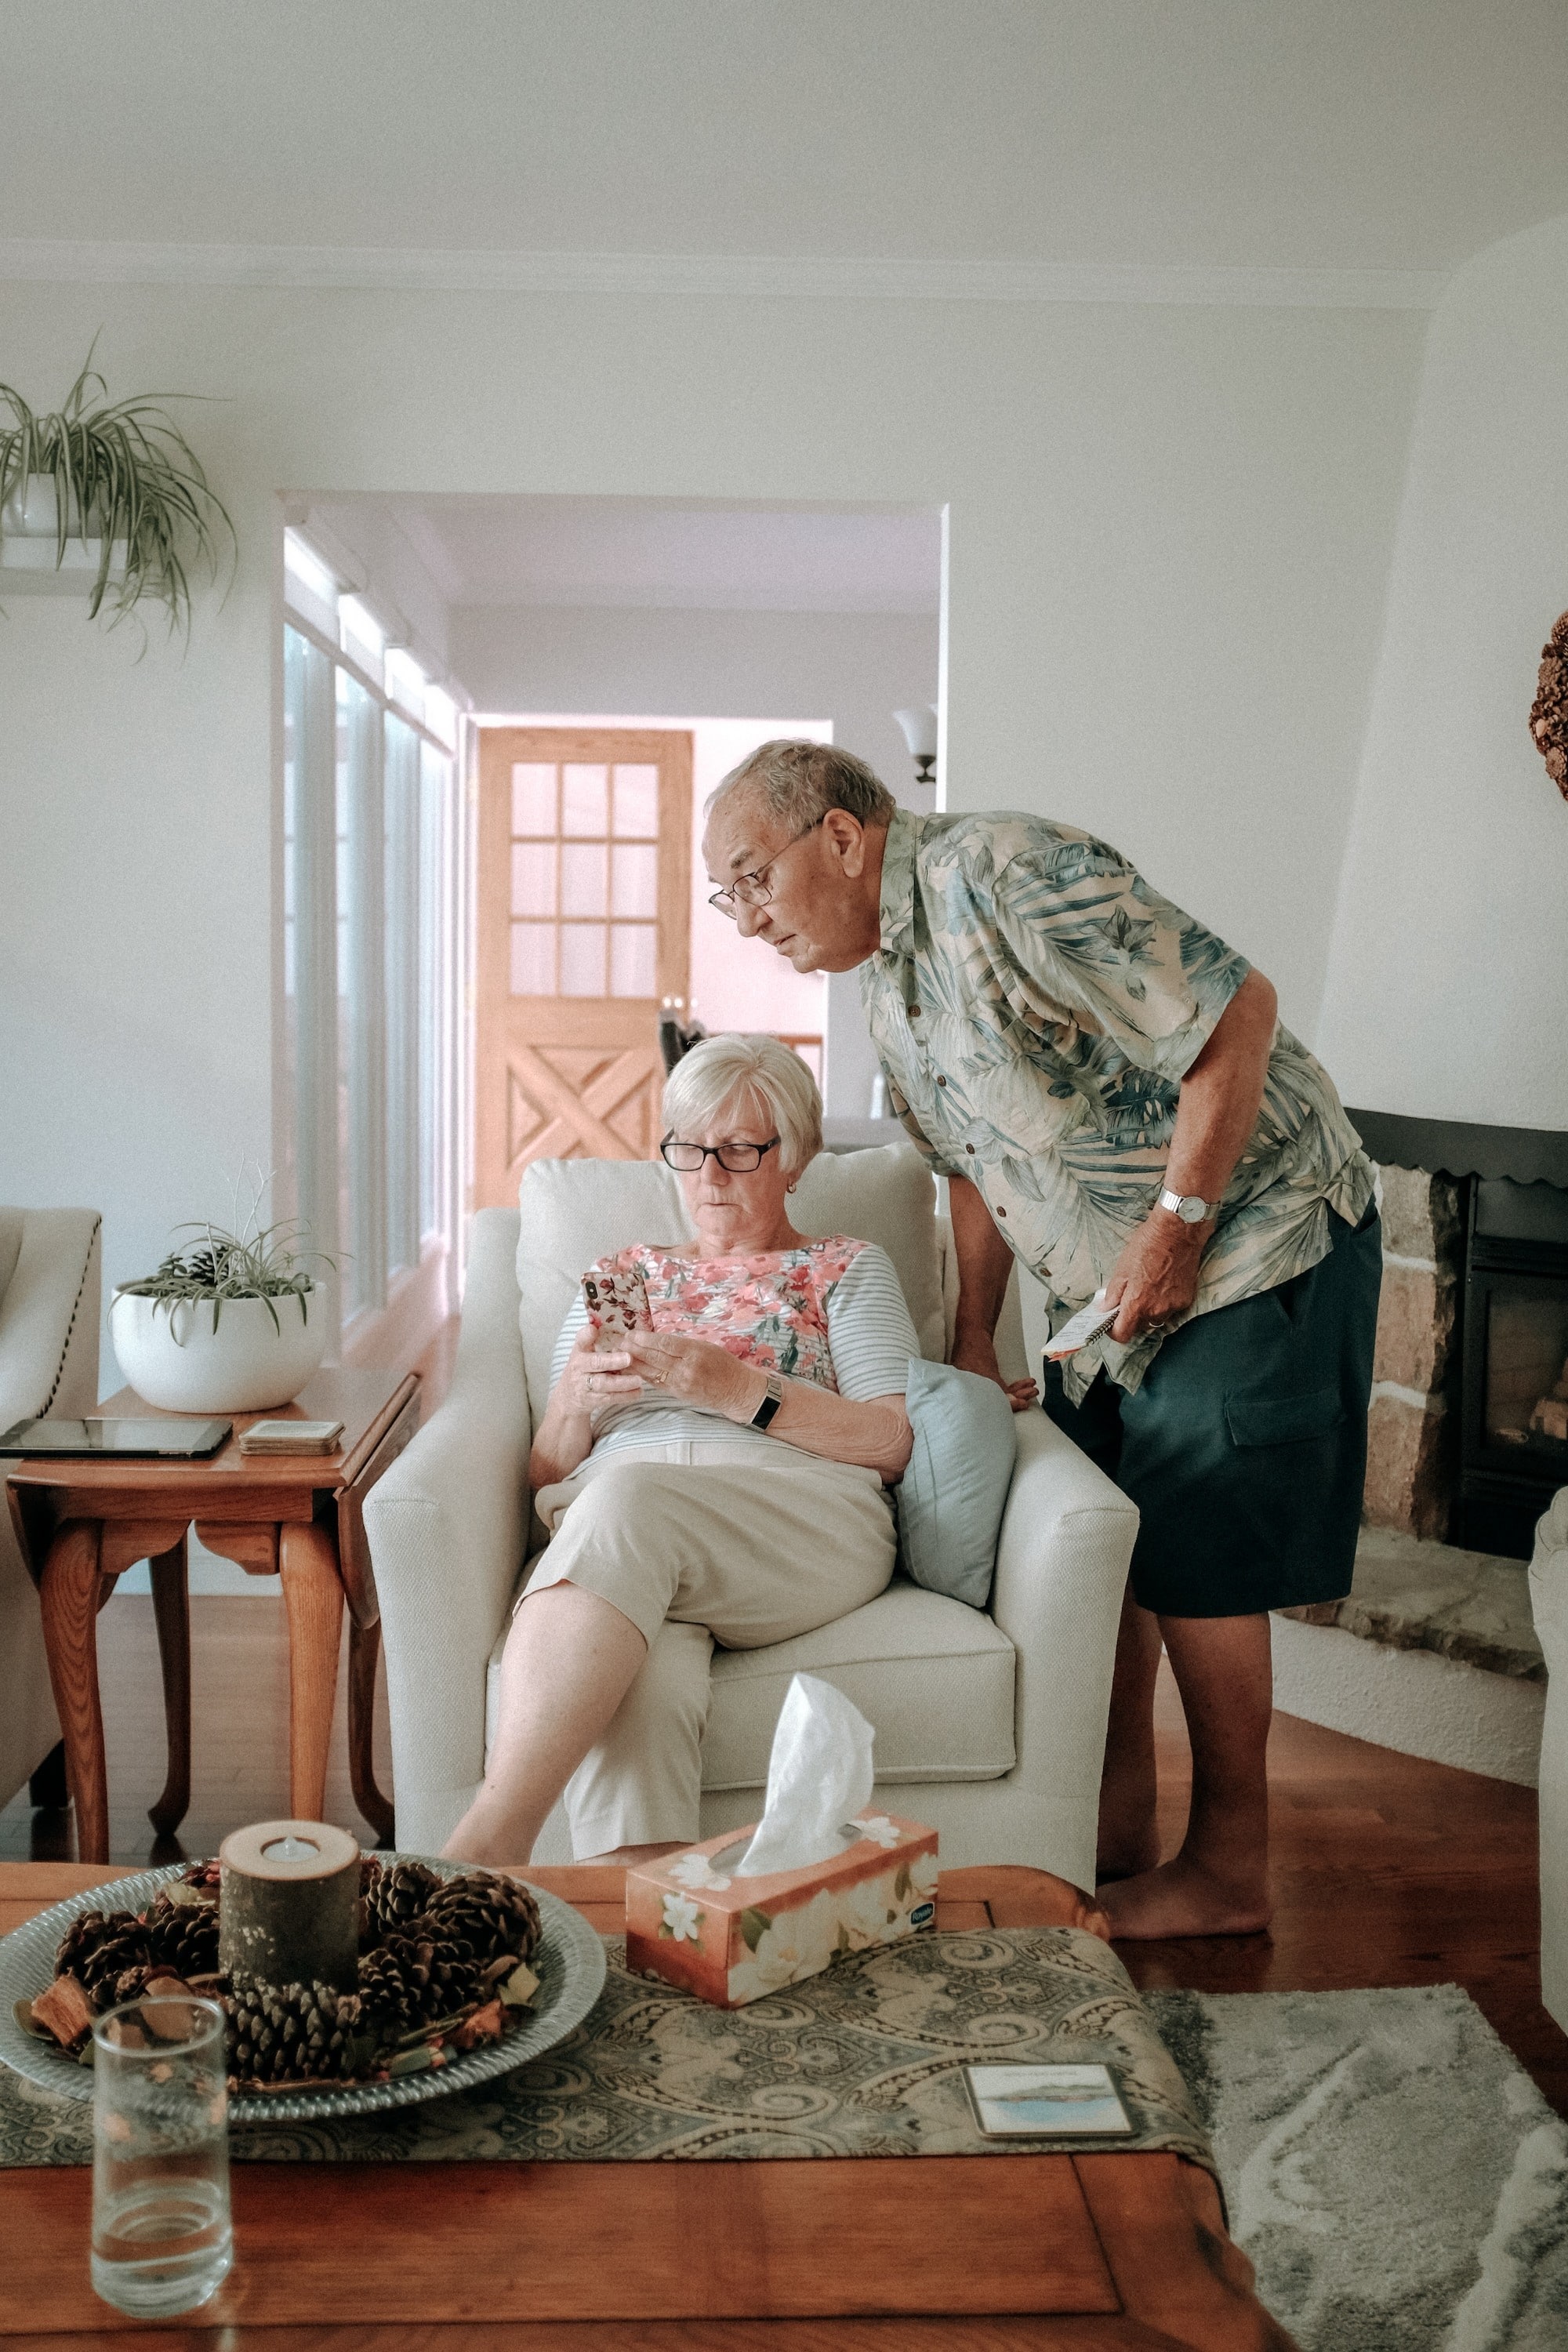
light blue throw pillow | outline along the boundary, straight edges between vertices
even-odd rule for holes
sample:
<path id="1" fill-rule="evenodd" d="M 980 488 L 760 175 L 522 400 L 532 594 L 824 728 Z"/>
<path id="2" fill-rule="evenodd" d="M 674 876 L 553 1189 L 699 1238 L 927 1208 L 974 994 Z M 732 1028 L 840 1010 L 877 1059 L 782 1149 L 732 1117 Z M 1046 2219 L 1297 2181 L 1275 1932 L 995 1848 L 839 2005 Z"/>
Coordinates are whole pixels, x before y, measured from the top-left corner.
<path id="1" fill-rule="evenodd" d="M 901 1565 L 917 1584 L 984 1610 L 989 1598 L 1000 1526 L 1016 1463 L 1015 1417 L 1007 1397 L 994 1382 L 963 1370 L 917 1358 L 910 1360 L 906 1402 L 914 1434 L 910 1460 L 897 1491 Z"/>

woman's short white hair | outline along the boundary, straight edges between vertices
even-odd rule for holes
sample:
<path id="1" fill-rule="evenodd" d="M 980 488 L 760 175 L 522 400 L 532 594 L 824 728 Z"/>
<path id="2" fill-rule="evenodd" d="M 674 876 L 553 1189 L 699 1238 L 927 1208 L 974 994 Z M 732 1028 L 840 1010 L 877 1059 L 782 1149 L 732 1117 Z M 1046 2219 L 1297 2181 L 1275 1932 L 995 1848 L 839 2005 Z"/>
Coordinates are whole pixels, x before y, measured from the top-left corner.
<path id="1" fill-rule="evenodd" d="M 774 1035 L 732 1033 L 714 1035 L 700 1043 L 677 1064 L 666 1081 L 662 1105 L 667 1131 L 680 1139 L 695 1139 L 732 1106 L 742 1118 L 748 1106 L 755 1106 L 780 1137 L 780 1157 L 788 1176 L 798 1176 L 822 1149 L 822 1100 L 816 1082 L 802 1058 Z"/>

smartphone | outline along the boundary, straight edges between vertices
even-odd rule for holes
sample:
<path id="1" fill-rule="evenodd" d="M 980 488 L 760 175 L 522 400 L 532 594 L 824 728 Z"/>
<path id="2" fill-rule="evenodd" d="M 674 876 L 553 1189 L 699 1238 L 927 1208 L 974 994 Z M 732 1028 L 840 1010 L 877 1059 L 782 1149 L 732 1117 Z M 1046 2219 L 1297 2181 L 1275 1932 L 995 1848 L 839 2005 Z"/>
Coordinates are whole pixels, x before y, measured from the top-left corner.
<path id="1" fill-rule="evenodd" d="M 1044 1351 L 1047 1360 L 1058 1360 L 1075 1352 L 1109 1328 L 1115 1322 L 1120 1307 L 1103 1305 L 1103 1291 L 1097 1293 L 1093 1300 L 1067 1322 L 1048 1341 Z"/>
<path id="2" fill-rule="evenodd" d="M 651 1328 L 651 1316 L 642 1278 L 628 1273 L 590 1273 L 583 1276 L 583 1290 L 589 1316 L 599 1324 L 599 1348 L 614 1348 L 633 1330 Z"/>

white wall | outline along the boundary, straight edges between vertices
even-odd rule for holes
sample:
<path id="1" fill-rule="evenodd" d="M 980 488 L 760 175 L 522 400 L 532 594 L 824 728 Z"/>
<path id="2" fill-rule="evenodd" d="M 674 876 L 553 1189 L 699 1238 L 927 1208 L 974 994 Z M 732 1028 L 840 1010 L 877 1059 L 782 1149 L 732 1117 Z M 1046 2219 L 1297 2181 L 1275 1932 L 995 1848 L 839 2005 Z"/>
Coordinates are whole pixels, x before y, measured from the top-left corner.
<path id="1" fill-rule="evenodd" d="M 1397 542 L 1387 622 L 1340 900 L 1321 1040 L 1349 1100 L 1404 1114 L 1540 1128 L 1568 1128 L 1568 812 L 1526 728 L 1542 642 L 1568 599 L 1568 218 L 1496 246 L 1459 274 L 1434 318 Z"/>
<path id="2" fill-rule="evenodd" d="M 141 667 L 68 604 L 12 604 L 0 631 L 0 1198 L 94 1202 L 105 1211 L 109 1283 L 143 1269 L 175 1219 L 224 1205 L 226 1175 L 246 1157 L 269 1161 L 277 493 L 540 491 L 951 506 L 952 597 L 947 678 L 950 805 L 1047 807 L 1119 840 L 1162 887 L 1231 935 L 1279 981 L 1288 1018 L 1310 1031 L 1317 1018 L 1342 837 L 1369 688 L 1425 320 L 1410 310 L 590 295 L 464 294 L 14 282 L 0 289 L 6 378 L 42 404 L 68 383 L 91 338 L 115 393 L 171 385 L 219 396 L 187 425 L 241 530 L 241 577 L 225 609 L 203 603 L 187 659 L 154 642 Z"/>
<path id="3" fill-rule="evenodd" d="M 834 742 L 867 759 L 906 804 L 929 812 L 933 795 L 914 782 L 912 761 L 892 710 L 937 698 L 939 615 L 548 606 L 456 607 L 451 619 L 455 664 L 482 710 L 627 711 L 674 718 L 692 711 L 742 719 L 771 710 L 810 712 L 828 719 Z M 831 1114 L 865 1117 L 877 1066 L 853 974 L 829 977 L 825 1099 Z M 711 1027 L 700 971 L 693 971 L 698 1010 Z M 704 916 L 694 915 L 694 947 Z"/>

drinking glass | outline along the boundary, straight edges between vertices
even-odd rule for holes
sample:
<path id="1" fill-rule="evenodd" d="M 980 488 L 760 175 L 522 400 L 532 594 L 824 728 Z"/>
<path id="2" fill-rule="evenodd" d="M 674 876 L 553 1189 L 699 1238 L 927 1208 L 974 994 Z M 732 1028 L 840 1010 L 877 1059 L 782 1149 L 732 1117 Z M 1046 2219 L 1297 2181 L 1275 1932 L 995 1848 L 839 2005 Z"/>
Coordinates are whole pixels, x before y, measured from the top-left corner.
<path id="1" fill-rule="evenodd" d="M 206 2302 L 233 2263 L 228 2172 L 226 2068 L 224 2011 L 212 2000 L 171 1993 L 128 2002 L 94 2021 L 94 2158 L 91 2276 L 95 2293 L 117 2308 L 137 2315 L 167 2316 Z"/>

